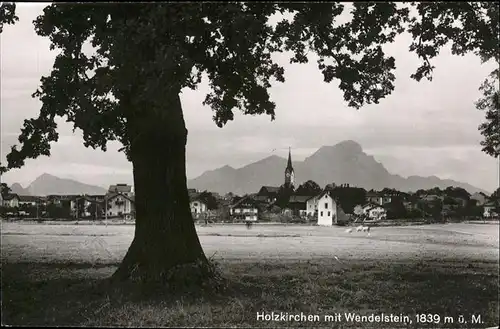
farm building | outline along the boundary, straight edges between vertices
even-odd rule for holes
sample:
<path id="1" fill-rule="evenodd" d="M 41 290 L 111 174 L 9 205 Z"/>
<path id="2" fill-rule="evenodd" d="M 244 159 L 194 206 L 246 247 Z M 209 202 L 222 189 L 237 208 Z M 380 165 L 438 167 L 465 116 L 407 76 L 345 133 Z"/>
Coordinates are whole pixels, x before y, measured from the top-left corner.
<path id="1" fill-rule="evenodd" d="M 190 202 L 190 206 L 191 212 L 195 218 L 196 217 L 199 216 L 198 215 L 206 213 L 208 208 L 206 204 L 200 200 L 196 198 L 195 198 Z"/>
<path id="2" fill-rule="evenodd" d="M 235 220 L 239 220 L 250 221 L 254 222 L 258 220 L 258 209 L 257 202 L 249 197 L 244 197 L 234 204 L 230 206 L 230 216 Z"/>
<path id="3" fill-rule="evenodd" d="M 366 218 L 365 221 L 378 221 L 386 218 L 387 216 L 386 210 L 384 208 L 377 204 L 370 202 L 366 204 L 361 206 L 362 205 L 357 205 L 354 210 L 354 214 L 358 215 L 359 216 L 363 216 Z"/>

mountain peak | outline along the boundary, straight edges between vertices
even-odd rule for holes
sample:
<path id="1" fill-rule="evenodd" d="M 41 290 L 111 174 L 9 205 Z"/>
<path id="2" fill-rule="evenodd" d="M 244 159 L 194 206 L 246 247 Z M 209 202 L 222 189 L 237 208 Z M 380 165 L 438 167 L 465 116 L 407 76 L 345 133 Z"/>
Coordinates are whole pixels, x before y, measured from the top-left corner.
<path id="1" fill-rule="evenodd" d="M 371 155 L 365 153 L 360 144 L 352 140 L 344 140 L 332 146 L 324 146 L 302 161 L 294 161 L 293 165 L 295 172 L 296 184 L 300 184 L 308 180 L 313 180 L 321 186 L 332 183 L 340 184 L 347 183 L 353 186 L 380 190 L 384 188 L 395 188 L 401 191 L 412 191 L 422 188 L 430 188 L 436 186 L 445 187 L 451 185 L 463 187 L 470 192 L 481 190 L 469 184 L 440 179 L 436 176 L 428 177 L 411 176 L 407 178 L 392 174 L 379 162 Z M 232 192 L 240 195 L 257 192 L 263 186 L 280 186 L 284 180 L 283 172 L 286 166 L 286 159 L 275 155 L 271 155 L 261 160 L 231 171 L 218 169 L 214 171 L 207 171 L 200 176 L 189 181 L 190 187 L 222 193 Z"/>
<path id="2" fill-rule="evenodd" d="M 334 148 L 348 150 L 354 153 L 359 153 L 363 152 L 362 146 L 358 143 L 356 141 L 350 140 L 347 140 L 340 142 L 335 145 Z"/>
<path id="3" fill-rule="evenodd" d="M 273 154 L 274 155 L 271 155 L 267 157 L 260 161 L 268 160 L 279 159 L 283 159 L 283 158 L 277 155 Z"/>
<path id="4" fill-rule="evenodd" d="M 346 140 L 341 142 L 340 142 L 332 146 L 329 146 L 325 145 L 319 148 L 315 153 L 316 154 L 325 154 L 336 153 L 341 152 L 341 154 L 350 155 L 356 155 L 364 152 L 363 151 L 362 146 L 358 143 L 352 140 Z"/>
<path id="5" fill-rule="evenodd" d="M 95 194 L 97 195 L 106 193 L 106 189 L 98 186 L 94 186 L 86 184 L 70 179 L 61 178 L 48 173 L 44 173 L 36 178 L 25 190 L 29 191 L 31 195 L 37 195 L 41 196 L 50 195 L 82 194 Z"/>
<path id="6" fill-rule="evenodd" d="M 60 179 L 59 177 L 46 173 L 44 173 L 42 174 L 35 179 L 35 180 L 40 179 Z"/>
<path id="7" fill-rule="evenodd" d="M 21 184 L 17 183 L 15 183 L 11 185 L 10 189 L 12 193 L 19 195 L 30 195 L 29 191 L 27 189 L 23 188 Z"/>

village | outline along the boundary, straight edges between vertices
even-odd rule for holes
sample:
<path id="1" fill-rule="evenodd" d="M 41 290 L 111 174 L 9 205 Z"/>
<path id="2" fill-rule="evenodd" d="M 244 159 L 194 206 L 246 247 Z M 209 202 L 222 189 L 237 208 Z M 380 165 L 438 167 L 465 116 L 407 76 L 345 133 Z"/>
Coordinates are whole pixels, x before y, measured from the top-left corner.
<path id="1" fill-rule="evenodd" d="M 444 190 L 437 188 L 407 193 L 387 188 L 380 191 L 368 190 L 344 184 L 327 184 L 323 189 L 311 179 L 295 188 L 295 175 L 289 150 L 287 166 L 284 170 L 284 183 L 280 186 L 262 186 L 256 193 L 240 196 L 229 193 L 222 196 L 218 193 L 188 189 L 191 213 L 195 221 L 207 223 L 278 222 L 312 224 L 321 226 L 344 225 L 354 222 L 374 223 L 387 220 L 409 221 L 419 219 L 441 222 L 450 219 L 456 220 L 475 219 L 498 219 L 498 192 L 489 197 L 482 193 L 469 194 L 465 189 L 450 187 Z M 41 220 L 103 220 L 121 219 L 127 221 L 135 220 L 134 194 L 131 185 L 125 184 L 110 185 L 105 195 L 62 195 L 32 196 L 3 193 L 0 197 L 0 214 L 5 218 L 21 218 Z"/>

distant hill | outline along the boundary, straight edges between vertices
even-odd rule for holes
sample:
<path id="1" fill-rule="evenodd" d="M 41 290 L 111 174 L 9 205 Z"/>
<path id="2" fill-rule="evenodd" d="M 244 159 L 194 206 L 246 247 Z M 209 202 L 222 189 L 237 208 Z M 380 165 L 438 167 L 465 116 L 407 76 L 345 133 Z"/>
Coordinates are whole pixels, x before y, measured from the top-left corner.
<path id="1" fill-rule="evenodd" d="M 61 178 L 45 173 L 37 178 L 29 185 L 24 189 L 20 184 L 16 183 L 11 186 L 12 192 L 21 195 L 34 195 L 38 196 L 55 195 L 87 194 L 104 195 L 107 190 L 101 187 L 85 184 L 74 180 Z"/>
<path id="2" fill-rule="evenodd" d="M 18 195 L 27 196 L 31 195 L 28 190 L 23 188 L 19 183 L 14 183 L 11 187 L 10 185 L 11 193 L 14 193 Z"/>
<path id="3" fill-rule="evenodd" d="M 374 157 L 365 153 L 360 145 L 356 141 L 348 140 L 339 143 L 333 146 L 323 146 L 303 161 L 293 161 L 297 186 L 307 180 L 312 180 L 323 187 L 327 184 L 333 182 L 337 184 L 347 183 L 353 186 L 380 190 L 385 187 L 392 188 L 407 192 L 438 187 L 443 189 L 449 186 L 462 187 L 470 193 L 480 192 L 487 193 L 488 192 L 466 183 L 445 179 L 441 179 L 435 176 L 427 177 L 416 176 L 404 177 L 389 173 L 382 163 L 376 161 Z M 198 177 L 188 181 L 188 187 L 211 191 L 223 194 L 230 192 L 238 194 L 255 193 L 264 185 L 278 186 L 284 183 L 284 170 L 286 166 L 286 159 L 274 155 L 237 169 L 227 166 L 215 170 L 207 171 Z"/>

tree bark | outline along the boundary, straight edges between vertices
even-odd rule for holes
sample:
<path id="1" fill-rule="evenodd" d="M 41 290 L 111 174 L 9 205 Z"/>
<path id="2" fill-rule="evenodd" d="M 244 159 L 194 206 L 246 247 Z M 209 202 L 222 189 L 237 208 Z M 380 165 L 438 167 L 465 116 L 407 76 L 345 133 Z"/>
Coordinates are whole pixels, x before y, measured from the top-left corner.
<path id="1" fill-rule="evenodd" d="M 128 118 L 128 134 L 131 141 L 130 148 L 130 157 L 133 163 L 136 221 L 134 239 L 117 271 L 113 274 L 113 279 L 154 282 L 168 282 L 199 283 L 212 276 L 209 263 L 200 244 L 190 210 L 187 188 L 185 151 L 187 136 L 179 95 L 174 95 L 170 101 L 164 103 L 164 108 L 141 110 Z"/>

